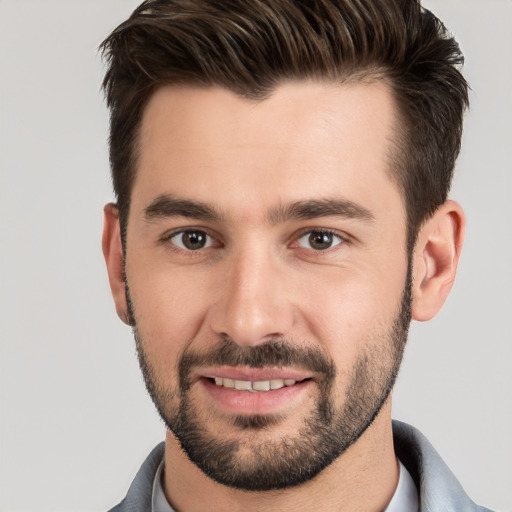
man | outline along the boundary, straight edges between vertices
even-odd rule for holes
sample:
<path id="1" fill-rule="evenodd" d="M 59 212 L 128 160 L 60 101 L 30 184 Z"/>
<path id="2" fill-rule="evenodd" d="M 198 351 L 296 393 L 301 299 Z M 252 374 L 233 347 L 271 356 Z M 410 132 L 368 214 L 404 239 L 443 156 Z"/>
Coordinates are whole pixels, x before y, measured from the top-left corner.
<path id="1" fill-rule="evenodd" d="M 117 203 L 106 206 L 103 247 L 119 318 L 133 327 L 140 363 L 148 390 L 167 428 L 166 442 L 149 454 L 126 497 L 114 510 L 306 510 L 437 511 L 486 510 L 473 504 L 431 446 L 415 428 L 391 421 L 391 393 L 400 365 L 411 319 L 428 320 L 440 310 L 454 279 L 463 238 L 464 216 L 459 204 L 446 200 L 459 147 L 463 113 L 467 103 L 467 84 L 456 66 L 463 61 L 457 45 L 439 21 L 415 1 L 257 0 L 252 1 L 160 0 L 145 2 L 102 43 L 109 65 L 104 84 L 111 115 L 110 155 Z"/>

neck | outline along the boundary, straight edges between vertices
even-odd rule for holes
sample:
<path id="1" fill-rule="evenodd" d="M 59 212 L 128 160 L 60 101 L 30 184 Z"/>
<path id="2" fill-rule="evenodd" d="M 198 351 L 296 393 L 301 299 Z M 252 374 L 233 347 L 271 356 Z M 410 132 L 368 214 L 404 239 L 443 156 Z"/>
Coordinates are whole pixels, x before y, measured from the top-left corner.
<path id="1" fill-rule="evenodd" d="M 389 399 L 373 423 L 354 444 L 316 477 L 305 484 L 280 491 L 260 492 L 250 492 L 233 489 L 217 483 L 208 477 L 189 461 L 171 432 L 167 432 L 165 458 L 165 493 L 176 512 L 221 511 L 225 510 L 250 512 L 263 510 L 268 511 L 333 511 L 342 512 L 373 511 L 377 512 L 385 509 L 396 490 L 399 474 L 398 466 L 393 447 L 390 410 L 391 404 Z"/>

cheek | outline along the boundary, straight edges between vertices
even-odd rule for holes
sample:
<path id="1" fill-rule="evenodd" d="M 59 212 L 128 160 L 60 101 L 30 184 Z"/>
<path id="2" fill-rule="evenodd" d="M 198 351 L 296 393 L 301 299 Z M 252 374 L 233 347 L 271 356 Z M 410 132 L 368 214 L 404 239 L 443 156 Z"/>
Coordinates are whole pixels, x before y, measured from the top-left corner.
<path id="1" fill-rule="evenodd" d="M 175 364 L 183 352 L 201 328 L 205 313 L 205 308 L 203 298 L 205 294 L 197 280 L 190 280 L 184 275 L 176 272 L 158 271 L 153 267 L 151 272 L 137 272 L 135 267 L 127 267 L 127 275 L 139 336 L 149 357 L 155 360 L 162 360 L 165 365 Z"/>
<path id="2" fill-rule="evenodd" d="M 307 301 L 303 306 L 303 316 L 308 323 L 308 329 L 334 360 L 340 371 L 351 368 L 359 354 L 373 345 L 381 345 L 387 336 L 400 309 L 406 274 L 395 270 L 395 275 L 382 275 L 377 271 L 370 269 L 354 272 L 342 271 L 322 281 L 317 281 L 303 287 Z"/>

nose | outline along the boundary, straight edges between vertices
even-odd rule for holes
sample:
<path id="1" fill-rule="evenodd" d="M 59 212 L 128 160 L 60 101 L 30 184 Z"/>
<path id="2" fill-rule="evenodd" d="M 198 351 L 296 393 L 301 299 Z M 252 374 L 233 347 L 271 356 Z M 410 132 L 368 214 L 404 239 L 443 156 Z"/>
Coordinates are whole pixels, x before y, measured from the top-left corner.
<path id="1" fill-rule="evenodd" d="M 225 271 L 219 284 L 218 299 L 210 311 L 210 325 L 213 331 L 220 335 L 227 336 L 240 346 L 253 346 L 263 343 L 271 338 L 287 336 L 292 326 L 294 319 L 294 311 L 289 290 L 286 285 L 283 266 L 279 264 L 278 258 L 269 251 L 261 250 L 246 250 L 241 254 L 234 255 L 225 262 Z"/>

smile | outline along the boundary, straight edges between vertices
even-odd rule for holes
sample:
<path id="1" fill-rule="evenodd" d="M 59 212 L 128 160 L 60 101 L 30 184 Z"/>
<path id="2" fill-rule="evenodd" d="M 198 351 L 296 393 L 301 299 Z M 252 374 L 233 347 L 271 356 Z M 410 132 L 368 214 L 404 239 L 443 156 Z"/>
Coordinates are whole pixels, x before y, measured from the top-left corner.
<path id="1" fill-rule="evenodd" d="M 254 381 L 237 380 L 219 377 L 215 377 L 213 380 L 217 386 L 233 389 L 241 391 L 263 392 L 280 389 L 286 386 L 291 386 L 295 385 L 297 381 L 293 379 L 278 379 Z"/>
<path id="2" fill-rule="evenodd" d="M 240 415 L 249 416 L 253 415 L 282 414 L 298 406 L 306 397 L 314 384 L 314 376 L 308 371 L 278 368 L 256 368 L 228 367 L 222 367 L 203 369 L 197 377 L 198 388 L 200 393 L 206 393 L 208 408 L 217 407 L 225 413 L 238 416 Z"/>

